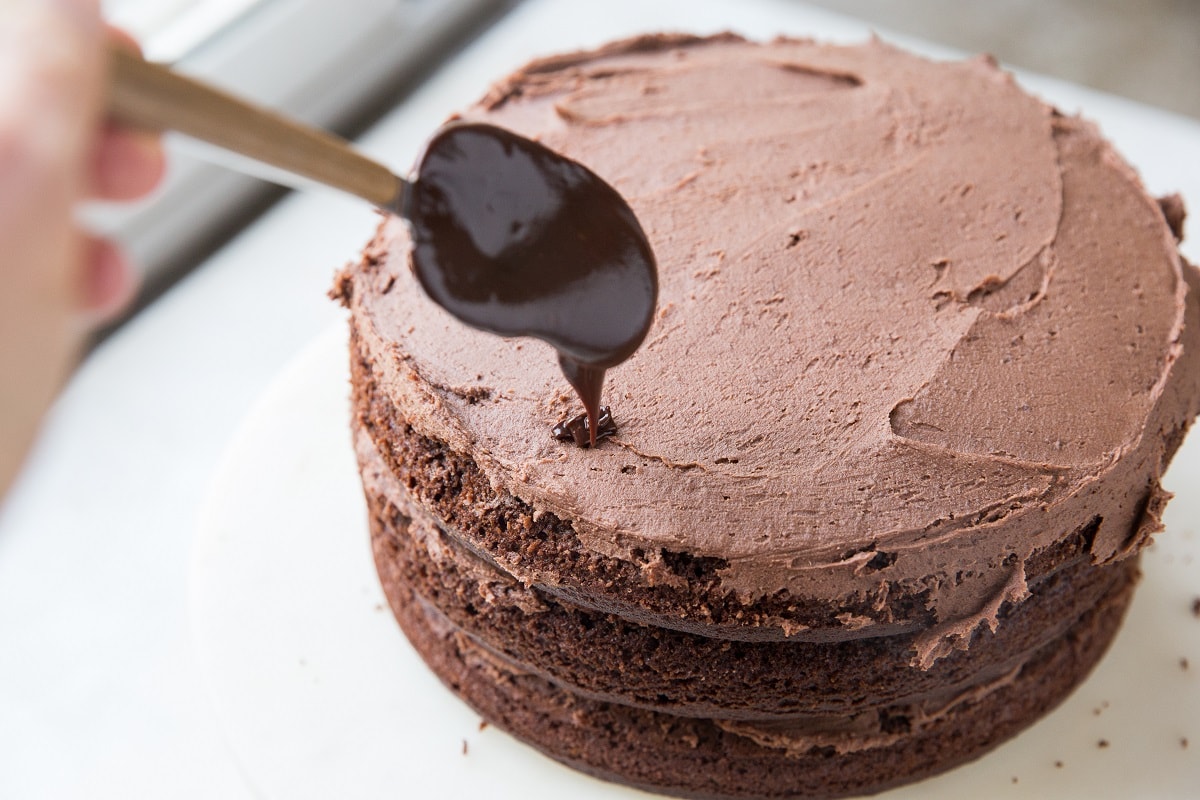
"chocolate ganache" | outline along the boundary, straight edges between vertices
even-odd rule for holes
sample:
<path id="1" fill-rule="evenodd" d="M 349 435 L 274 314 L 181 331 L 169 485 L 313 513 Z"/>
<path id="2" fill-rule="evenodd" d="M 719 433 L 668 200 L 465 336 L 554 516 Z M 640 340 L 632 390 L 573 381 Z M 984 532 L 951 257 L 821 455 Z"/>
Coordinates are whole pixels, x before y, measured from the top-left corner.
<path id="1" fill-rule="evenodd" d="M 654 256 L 636 217 L 618 193 L 588 169 L 530 140 L 490 125 L 453 122 L 439 131 L 427 145 L 405 206 L 413 231 L 412 261 L 417 277 L 432 298 L 462 321 L 481 329 L 507 336 L 532 336 L 550 343 L 558 352 L 562 371 L 583 401 L 587 416 L 588 445 L 596 446 L 602 386 L 606 369 L 626 360 L 642 342 L 652 321 L 657 291 Z"/>

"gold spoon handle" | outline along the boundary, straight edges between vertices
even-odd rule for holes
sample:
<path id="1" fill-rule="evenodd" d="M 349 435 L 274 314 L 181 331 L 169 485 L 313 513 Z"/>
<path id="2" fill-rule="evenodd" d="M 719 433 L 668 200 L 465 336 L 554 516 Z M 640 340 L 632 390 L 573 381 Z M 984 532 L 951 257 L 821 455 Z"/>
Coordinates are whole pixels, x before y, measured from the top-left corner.
<path id="1" fill-rule="evenodd" d="M 400 214 L 408 183 L 377 162 L 363 156 L 338 137 L 245 102 L 229 94 L 145 60 L 123 48 L 109 44 L 111 79 L 107 112 L 112 119 L 128 126 L 158 131 L 173 130 L 305 178 L 352 194 L 392 213 Z"/>

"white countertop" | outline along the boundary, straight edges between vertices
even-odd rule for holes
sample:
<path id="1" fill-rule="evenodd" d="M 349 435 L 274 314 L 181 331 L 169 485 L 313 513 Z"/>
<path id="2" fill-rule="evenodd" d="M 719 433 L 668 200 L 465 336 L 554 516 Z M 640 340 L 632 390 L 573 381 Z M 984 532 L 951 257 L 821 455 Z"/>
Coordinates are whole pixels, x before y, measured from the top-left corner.
<path id="1" fill-rule="evenodd" d="M 0 798 L 254 798 L 220 732 L 194 658 L 188 629 L 187 574 L 198 509 L 223 449 L 252 403 L 294 354 L 343 315 L 324 295 L 335 269 L 355 256 L 375 226 L 376 216 L 361 204 L 329 194 L 290 195 L 92 354 L 67 387 L 23 476 L 0 511 Z M 490 82 L 534 56 L 591 45 L 633 33 L 665 29 L 707 32 L 730 28 L 759 39 L 784 34 L 853 41 L 869 34 L 865 25 L 783 0 L 614 0 L 599 4 L 531 0 L 453 60 L 361 140 L 366 149 L 397 168 L 411 163 L 423 139 L 448 113 L 480 96 Z M 1200 124 L 1058 82 L 1024 77 L 1024 84 L 1069 111 L 1084 109 L 1140 170 L 1151 193 L 1182 192 L 1200 205 Z M 1184 250 L 1198 260 L 1195 240 Z"/>

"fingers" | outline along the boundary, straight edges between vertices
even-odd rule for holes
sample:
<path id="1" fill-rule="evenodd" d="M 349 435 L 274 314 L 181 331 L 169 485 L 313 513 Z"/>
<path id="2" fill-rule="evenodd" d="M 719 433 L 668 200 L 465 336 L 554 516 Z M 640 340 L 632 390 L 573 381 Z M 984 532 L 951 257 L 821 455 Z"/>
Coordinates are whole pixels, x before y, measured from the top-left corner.
<path id="1" fill-rule="evenodd" d="M 165 171 L 165 157 L 160 135 L 105 123 L 97 138 L 92 157 L 91 176 L 91 195 L 98 199 L 118 201 L 133 200 L 150 192 L 162 178 Z M 110 26 L 107 31 L 110 42 L 140 55 L 141 49 L 137 42 L 126 32 Z"/>
<path id="2" fill-rule="evenodd" d="M 80 306 L 97 319 L 113 313 L 132 293 L 133 277 L 114 247 L 80 240 L 75 230 L 74 208 L 90 188 L 89 174 L 102 117 L 104 61 L 103 33 L 98 0 L 0 0 L 0 287 L 0 452 L 0 494 L 5 490 L 35 434 L 39 421 L 77 356 L 80 339 L 77 322 Z"/>
<path id="3" fill-rule="evenodd" d="M 101 199 L 119 201 L 135 199 L 151 191 L 163 177 L 165 170 L 165 157 L 160 137 L 149 133 L 106 124 L 97 141 L 91 165 L 91 196 Z"/>
<path id="4" fill-rule="evenodd" d="M 99 199 L 116 201 L 133 200 L 150 192 L 161 180 L 165 172 L 165 156 L 160 135 L 126 128 L 105 121 L 95 142 L 91 166 L 91 195 Z M 89 326 L 100 325 L 111 320 L 130 304 L 136 293 L 138 281 L 129 261 L 117 245 L 107 240 L 92 237 L 86 240 L 80 282 L 79 309 Z M 109 26 L 108 37 L 119 46 L 140 54 L 139 44 L 124 31 Z"/>
<path id="5" fill-rule="evenodd" d="M 85 241 L 83 262 L 81 268 L 79 310 L 89 324 L 96 325 L 111 320 L 127 306 L 136 293 L 137 279 L 124 253 L 112 242 L 97 238 L 90 238 Z"/>
<path id="6" fill-rule="evenodd" d="M 160 135 L 103 122 L 94 142 L 90 167 L 90 195 L 95 198 L 113 201 L 133 200 L 150 192 L 161 180 L 165 171 L 165 157 Z M 104 239 L 90 237 L 85 240 L 80 268 L 78 309 L 85 323 L 91 327 L 110 321 L 129 305 L 136 293 L 137 283 L 135 274 L 123 252 L 113 243 Z M 123 31 L 109 27 L 109 40 L 124 48 L 140 54 L 140 48 L 135 40 Z"/>

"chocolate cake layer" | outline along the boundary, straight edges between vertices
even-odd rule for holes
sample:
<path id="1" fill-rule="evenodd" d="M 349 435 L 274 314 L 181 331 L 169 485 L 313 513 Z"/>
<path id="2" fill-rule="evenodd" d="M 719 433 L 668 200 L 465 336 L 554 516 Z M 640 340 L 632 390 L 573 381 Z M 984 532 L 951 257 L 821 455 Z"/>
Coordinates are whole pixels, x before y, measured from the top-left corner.
<path id="1" fill-rule="evenodd" d="M 633 623 L 615 615 L 581 609 L 537 588 L 526 587 L 492 561 L 477 556 L 420 507 L 394 479 L 367 436 L 359 430 L 356 441 L 371 517 L 373 548 L 383 588 L 394 604 L 410 589 L 493 654 L 582 696 L 681 715 L 735 719 L 762 719 L 806 715 L 854 715 L 902 702 L 914 702 L 988 683 L 1023 663 L 1033 652 L 1057 639 L 1117 584 L 1127 583 L 1131 562 L 1097 568 L 1081 556 L 1045 578 L 1030 582 L 1031 598 L 1000 610 L 997 631 L 982 628 L 970 640 L 970 652 L 958 650 L 925 669 L 915 667 L 917 634 L 907 634 L 834 643 L 782 642 L 734 642 Z"/>
<path id="2" fill-rule="evenodd" d="M 659 311 L 644 347 L 610 375 L 605 397 L 618 431 L 589 450 L 553 438 L 550 426 L 580 411 L 547 346 L 468 331 L 422 296 L 409 268 L 405 223 L 386 219 L 362 259 L 340 273 L 333 293 L 351 310 L 351 371 L 356 433 L 380 578 L 401 625 L 440 677 L 488 718 L 563 762 L 619 782 L 691 797 L 830 797 L 872 791 L 938 772 L 980 754 L 1044 714 L 1089 671 L 1116 632 L 1137 576 L 1137 555 L 1158 529 L 1166 499 L 1158 480 L 1200 406 L 1200 277 L 1177 253 L 1182 207 L 1154 201 L 1094 127 L 1027 96 L 989 59 L 934 64 L 875 41 L 851 48 L 784 39 L 762 45 L 724 37 L 652 36 L 529 64 L 463 116 L 511 128 L 587 165 L 629 199 L 659 258 Z"/>
<path id="3" fill-rule="evenodd" d="M 578 410 L 546 347 L 468 332 L 420 295 L 407 266 L 404 223 L 387 221 L 362 262 L 343 273 L 337 291 L 350 308 L 361 357 L 372 366 L 383 406 L 372 435 L 395 463 L 424 450 L 422 486 L 487 486 L 498 505 L 476 509 L 450 487 L 432 509 L 521 579 L 550 587 L 573 602 L 698 632 L 718 628 L 730 638 L 841 639 L 925 629 L 924 661 L 942 655 L 1028 591 L 1027 580 L 1075 554 L 1082 538 L 1097 565 L 1130 557 L 1157 531 L 1165 496 L 1157 483 L 1169 454 L 1200 406 L 1200 308 L 1162 210 L 1093 127 L 1026 96 L 988 59 L 937 65 L 876 42 L 849 48 L 786 40 L 759 45 L 726 38 L 651 37 L 530 65 L 464 116 L 514 128 L 588 165 L 627 196 L 652 241 L 660 263 L 660 313 L 644 348 L 611 375 L 607 396 L 620 432 L 591 451 L 553 440 L 548 426 Z"/>
<path id="4" fill-rule="evenodd" d="M 921 595 L 904 595 L 902 585 L 883 582 L 877 595 L 834 607 L 787 596 L 765 598 L 747 605 L 722 590 L 710 562 L 674 553 L 652 554 L 670 574 L 648 584 L 640 580 L 648 573 L 622 561 L 598 558 L 582 549 L 572 527 L 546 513 L 535 520 L 535 511 L 521 500 L 500 494 L 487 484 L 473 459 L 417 433 L 389 402 L 353 335 L 351 371 L 357 422 L 397 481 L 468 548 L 514 575 L 517 579 L 577 606 L 620 616 L 632 622 L 663 627 L 706 636 L 746 641 L 841 641 L 918 631 L 919 662 L 926 666 L 955 649 L 965 647 L 978 626 L 988 624 L 986 612 L 959 637 L 945 635 L 934 623 Z M 1027 559 L 1025 581 L 1038 582 L 1064 566 L 1088 555 L 1100 519 L 1094 517 L 1088 524 Z M 843 625 L 846 617 L 881 612 L 891 615 L 892 625 Z"/>
<path id="5" fill-rule="evenodd" d="M 807 726 L 772 726 L 684 718 L 581 698 L 491 656 L 435 609 L 397 583 L 390 599 L 398 620 L 414 646 L 443 682 L 487 719 L 555 759 L 601 778 L 684 798 L 832 798 L 873 792 L 950 769 L 995 747 L 1058 704 L 1090 672 L 1116 633 L 1132 592 L 1132 581 L 1118 585 L 1061 638 L 980 692 L 968 692 L 932 703 L 890 708 L 853 721 L 848 730 L 820 731 Z"/>

